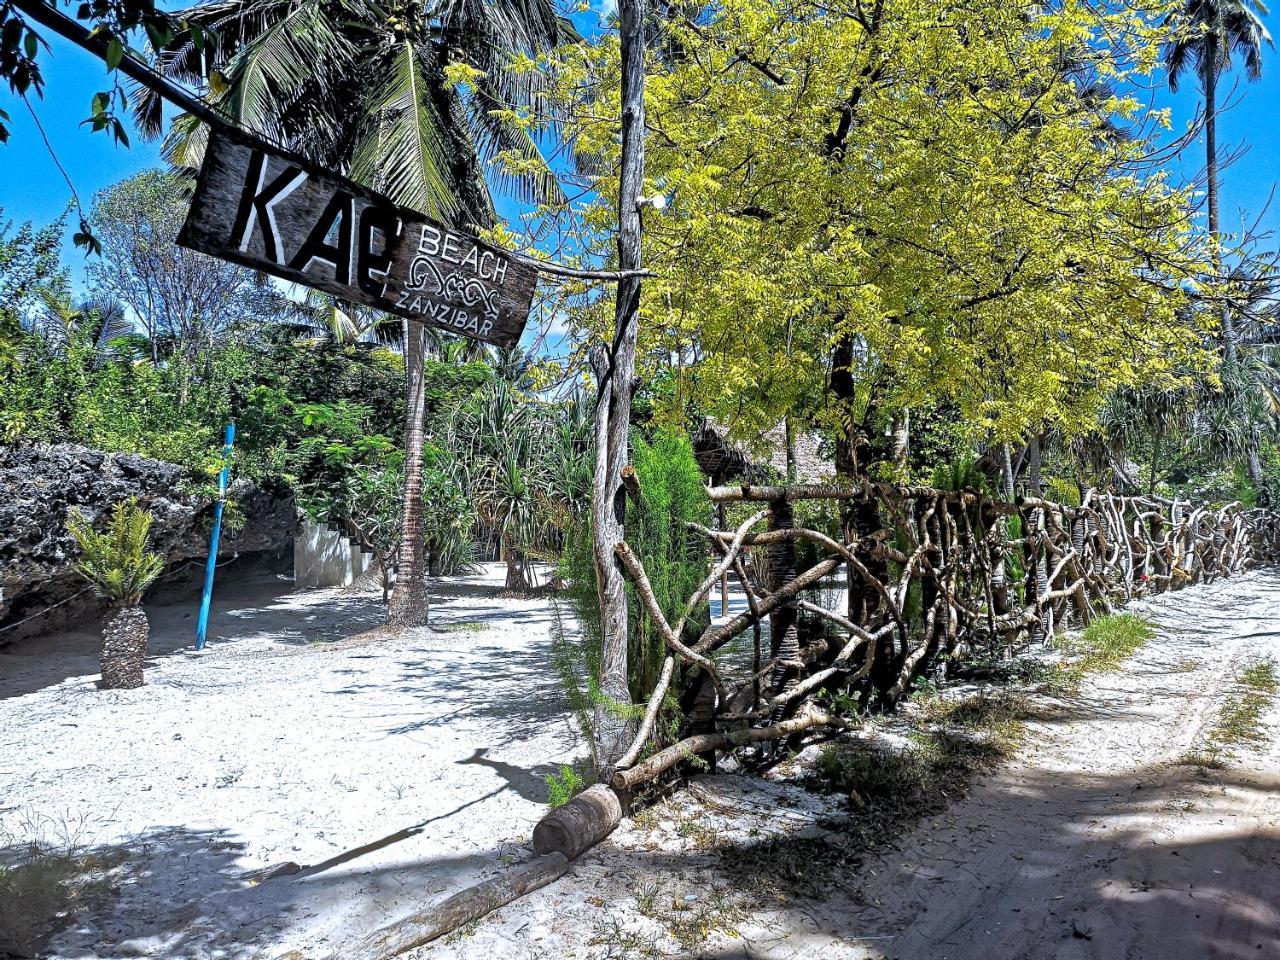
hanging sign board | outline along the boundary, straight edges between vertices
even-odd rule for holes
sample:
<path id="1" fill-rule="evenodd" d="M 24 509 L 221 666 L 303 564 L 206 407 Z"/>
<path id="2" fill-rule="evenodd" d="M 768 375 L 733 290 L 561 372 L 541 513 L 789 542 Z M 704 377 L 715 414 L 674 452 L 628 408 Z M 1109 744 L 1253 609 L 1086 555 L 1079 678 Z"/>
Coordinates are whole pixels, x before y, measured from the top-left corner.
<path id="1" fill-rule="evenodd" d="M 535 268 L 526 261 L 457 230 L 445 226 L 301 158 L 251 145 L 215 129 L 211 134 L 188 216 L 178 237 L 179 245 L 460 335 L 506 347 L 516 345 L 527 322 L 537 276 Z"/>

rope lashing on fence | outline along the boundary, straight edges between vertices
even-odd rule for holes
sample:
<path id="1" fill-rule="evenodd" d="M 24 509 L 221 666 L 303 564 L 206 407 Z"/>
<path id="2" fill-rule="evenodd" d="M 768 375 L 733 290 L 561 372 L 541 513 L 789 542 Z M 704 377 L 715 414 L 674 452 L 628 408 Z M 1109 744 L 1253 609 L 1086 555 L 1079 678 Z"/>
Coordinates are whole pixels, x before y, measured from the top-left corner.
<path id="1" fill-rule="evenodd" d="M 1035 497 L 1004 501 L 979 492 L 867 483 L 861 485 L 723 486 L 708 490 L 713 503 L 757 503 L 765 506 L 734 531 L 690 525 L 691 533 L 706 538 L 717 562 L 674 626 L 663 617 L 641 559 L 623 542 L 615 552 L 669 652 L 636 737 L 610 781 L 615 790 L 631 791 L 696 755 L 839 729 L 849 722 L 819 704 L 823 690 L 857 691 L 860 703 L 890 706 L 939 658 L 1005 657 L 1031 644 L 1052 643 L 1057 636 L 1137 597 L 1212 581 L 1255 564 L 1280 560 L 1280 515 L 1234 503 L 1213 507 L 1150 496 L 1123 496 L 1090 489 L 1077 507 Z M 882 530 L 842 543 L 825 532 L 796 526 L 791 504 L 799 500 L 871 501 L 879 512 Z M 717 693 L 711 716 L 674 743 L 650 744 L 660 706 L 673 683 L 689 683 L 698 671 Z M 733 571 L 747 597 L 747 609 L 687 637 L 690 615 L 727 571 Z M 731 670 L 731 659 L 713 656 L 741 634 L 768 621 L 772 640 L 767 655 Z M 849 574 L 850 608 L 834 611 L 803 597 L 842 568 Z M 821 558 L 806 570 L 797 570 L 795 545 L 803 540 L 817 549 Z M 803 618 L 826 629 L 798 630 Z M 641 762 L 646 745 L 657 750 Z"/>

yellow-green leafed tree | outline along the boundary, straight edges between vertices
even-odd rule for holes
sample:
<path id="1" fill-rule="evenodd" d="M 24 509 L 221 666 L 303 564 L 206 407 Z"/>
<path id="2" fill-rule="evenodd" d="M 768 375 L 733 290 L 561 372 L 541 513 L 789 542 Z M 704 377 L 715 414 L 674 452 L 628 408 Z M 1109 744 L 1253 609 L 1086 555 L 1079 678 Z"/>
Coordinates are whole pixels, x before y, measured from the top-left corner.
<path id="1" fill-rule="evenodd" d="M 1117 387 L 1161 381 L 1202 363 L 1205 335 L 1189 298 L 1205 260 L 1189 194 L 1169 183 L 1152 160 L 1153 136 L 1169 123 L 1129 92 L 1158 67 L 1167 4 L 1145 0 L 1113 7 L 1063 0 L 1047 4 L 984 0 L 858 0 L 833 6 L 774 0 L 727 0 L 712 7 L 667 7 L 654 44 L 647 87 L 647 184 L 670 200 L 666 209 L 645 212 L 645 266 L 657 275 L 645 283 L 641 352 L 653 364 L 680 356 L 681 395 L 751 435 L 796 414 L 834 430 L 842 468 L 860 472 L 859 442 L 875 414 L 938 403 L 951 404 L 977 438 L 1001 443 L 1054 426 L 1069 434 L 1088 428 L 1105 397 Z M 609 41 L 564 49 L 554 64 L 566 133 L 599 176 L 582 222 L 607 251 L 616 186 L 617 46 Z M 583 323 L 608 327 L 605 311 L 586 311 Z"/>

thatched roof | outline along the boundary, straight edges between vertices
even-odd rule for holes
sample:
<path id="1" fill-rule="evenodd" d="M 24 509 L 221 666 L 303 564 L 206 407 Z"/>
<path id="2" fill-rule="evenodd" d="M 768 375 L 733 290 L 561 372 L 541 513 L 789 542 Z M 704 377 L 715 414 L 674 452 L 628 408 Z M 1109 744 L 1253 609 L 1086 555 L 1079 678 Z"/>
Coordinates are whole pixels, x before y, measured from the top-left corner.
<path id="1" fill-rule="evenodd" d="M 747 444 L 730 439 L 727 426 L 705 418 L 691 437 L 695 458 L 703 472 L 715 483 L 734 481 L 760 482 L 769 479 L 769 469 L 782 477 L 786 477 L 787 467 L 784 426 L 780 424 L 760 436 L 758 444 Z M 797 480 L 811 482 L 831 477 L 834 473 L 834 466 L 823 454 L 821 438 L 814 434 L 796 435 L 794 442 Z"/>

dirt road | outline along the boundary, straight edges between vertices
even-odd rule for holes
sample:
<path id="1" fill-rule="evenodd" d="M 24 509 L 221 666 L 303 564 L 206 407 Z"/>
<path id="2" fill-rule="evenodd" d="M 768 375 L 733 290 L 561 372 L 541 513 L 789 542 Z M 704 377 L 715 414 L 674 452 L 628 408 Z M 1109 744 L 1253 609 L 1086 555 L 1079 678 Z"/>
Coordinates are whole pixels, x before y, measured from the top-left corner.
<path id="1" fill-rule="evenodd" d="M 1080 697 L 1051 711 L 1054 719 L 1033 724 L 1033 740 L 1014 763 L 977 784 L 966 798 L 926 821 L 831 885 L 830 896 L 744 903 L 725 882 L 720 852 L 727 846 L 760 844 L 773 830 L 797 839 L 817 835 L 833 808 L 798 790 L 731 777 L 707 778 L 685 797 L 671 802 L 580 861 L 573 876 L 504 910 L 461 938 L 421 950 L 417 957 L 657 957 L 954 960 L 1198 960 L 1206 958 L 1280 958 L 1280 717 L 1274 701 L 1261 719 L 1262 743 L 1236 748 L 1221 769 L 1204 769 L 1182 762 L 1203 746 L 1244 664 L 1261 657 L 1280 657 L 1280 576 L 1256 573 L 1137 605 L 1160 631 L 1120 672 L 1088 678 Z"/>
<path id="2" fill-rule="evenodd" d="M 1233 677 L 1250 658 L 1280 655 L 1280 579 L 1256 575 L 1162 598 L 1145 609 L 1161 633 L 1123 672 L 1094 679 L 1069 723 L 1042 729 L 1041 744 L 1020 763 L 977 788 L 967 800 L 911 834 L 890 877 L 873 886 L 884 908 L 856 915 L 860 922 L 896 934 L 884 954 L 904 960 L 1077 960 L 1202 960 L 1206 958 L 1280 958 L 1280 737 L 1273 707 L 1262 744 L 1237 749 L 1224 768 L 1206 770 L 1180 762 L 1201 745 L 1233 688 Z"/>

